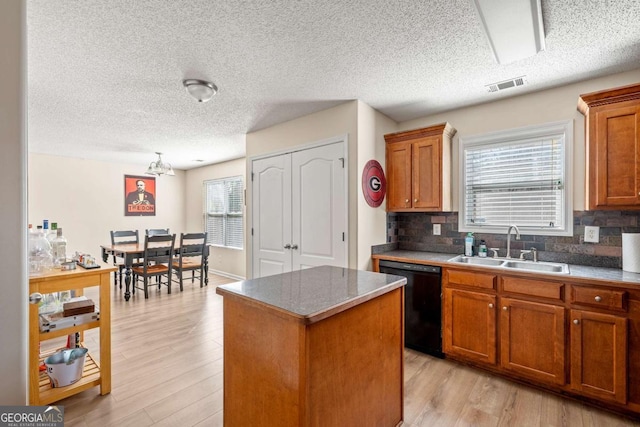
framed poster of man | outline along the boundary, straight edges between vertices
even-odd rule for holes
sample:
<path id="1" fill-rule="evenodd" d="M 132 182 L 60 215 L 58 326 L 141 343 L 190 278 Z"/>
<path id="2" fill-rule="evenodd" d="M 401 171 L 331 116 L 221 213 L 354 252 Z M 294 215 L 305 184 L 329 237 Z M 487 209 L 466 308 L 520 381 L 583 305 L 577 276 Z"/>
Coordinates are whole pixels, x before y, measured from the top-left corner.
<path id="1" fill-rule="evenodd" d="M 125 175 L 125 216 L 155 216 L 156 212 L 156 203 L 155 198 L 156 192 L 155 177 L 149 177 L 129 175 Z"/>

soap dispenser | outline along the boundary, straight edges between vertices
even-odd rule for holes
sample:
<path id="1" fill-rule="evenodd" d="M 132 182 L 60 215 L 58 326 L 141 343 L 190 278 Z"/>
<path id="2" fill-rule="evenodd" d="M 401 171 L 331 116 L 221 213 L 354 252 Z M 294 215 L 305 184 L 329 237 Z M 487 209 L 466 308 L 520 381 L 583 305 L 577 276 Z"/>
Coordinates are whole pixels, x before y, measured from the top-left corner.
<path id="1" fill-rule="evenodd" d="M 465 256 L 473 256 L 474 237 L 472 232 L 468 232 L 466 237 L 465 240 Z"/>
<path id="2" fill-rule="evenodd" d="M 481 240 L 479 245 L 478 252 L 478 256 L 481 257 L 487 257 L 487 248 L 485 240 Z"/>

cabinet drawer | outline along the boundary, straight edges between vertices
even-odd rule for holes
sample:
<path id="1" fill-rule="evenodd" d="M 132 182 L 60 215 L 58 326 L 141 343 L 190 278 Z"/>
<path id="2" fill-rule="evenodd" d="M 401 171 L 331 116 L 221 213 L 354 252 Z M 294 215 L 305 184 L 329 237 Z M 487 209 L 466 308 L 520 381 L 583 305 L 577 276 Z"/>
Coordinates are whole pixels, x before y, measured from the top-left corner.
<path id="1" fill-rule="evenodd" d="M 486 289 L 495 289 L 496 279 L 496 275 L 472 272 L 453 270 L 445 270 L 445 283 L 453 285 L 460 285 Z"/>
<path id="2" fill-rule="evenodd" d="M 622 290 L 608 289 L 583 286 L 573 285 L 571 292 L 571 303 L 573 304 L 584 305 L 618 311 L 627 311 L 627 292 Z"/>
<path id="3" fill-rule="evenodd" d="M 563 299 L 563 292 L 564 284 L 557 282 L 551 282 L 502 276 L 501 281 L 503 292 L 538 297 L 561 302 Z"/>

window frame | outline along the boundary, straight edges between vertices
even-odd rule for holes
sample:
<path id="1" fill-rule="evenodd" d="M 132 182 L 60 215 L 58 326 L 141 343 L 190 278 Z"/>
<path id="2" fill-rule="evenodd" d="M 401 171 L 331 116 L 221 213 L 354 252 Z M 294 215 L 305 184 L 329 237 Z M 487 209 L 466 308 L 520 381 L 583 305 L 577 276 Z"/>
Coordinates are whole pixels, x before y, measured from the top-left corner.
<path id="1" fill-rule="evenodd" d="M 221 244 L 212 242 L 213 235 L 208 234 L 206 243 L 211 246 L 236 250 L 244 250 L 245 245 L 244 208 L 244 187 L 245 181 L 243 175 L 237 175 L 228 177 L 212 179 L 203 181 L 203 229 L 205 233 L 208 230 L 207 223 L 209 217 L 223 217 L 223 222 L 224 244 Z M 208 213 L 209 197 L 209 189 L 212 184 L 222 183 L 224 188 L 226 189 L 226 182 L 239 181 L 241 187 L 239 196 L 241 203 L 241 213 L 229 212 L 228 196 L 226 192 L 223 196 L 225 203 L 225 213 Z M 227 218 L 240 218 L 241 247 L 226 244 L 227 240 Z"/>
<path id="2" fill-rule="evenodd" d="M 509 143 L 529 141 L 536 138 L 545 138 L 562 134 L 564 138 L 563 148 L 564 154 L 563 159 L 564 165 L 563 192 L 562 201 L 564 228 L 552 228 L 522 225 L 515 223 L 523 234 L 537 236 L 573 236 L 573 146 L 574 142 L 573 135 L 573 119 L 499 131 L 467 137 L 459 137 L 459 144 L 459 209 L 458 228 L 460 232 L 489 233 L 505 234 L 509 226 L 499 225 L 471 225 L 466 223 L 466 170 L 465 155 L 467 148 L 476 148 L 480 146 L 497 146 Z"/>

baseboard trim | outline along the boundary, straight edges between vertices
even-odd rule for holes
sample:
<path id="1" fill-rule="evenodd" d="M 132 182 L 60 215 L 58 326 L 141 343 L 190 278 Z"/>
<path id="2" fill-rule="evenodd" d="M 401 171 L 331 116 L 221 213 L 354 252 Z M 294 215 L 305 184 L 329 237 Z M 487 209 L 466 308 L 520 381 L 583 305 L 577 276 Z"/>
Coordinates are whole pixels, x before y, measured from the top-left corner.
<path id="1" fill-rule="evenodd" d="M 244 280 L 247 278 L 240 276 L 234 275 L 230 273 L 222 271 L 215 270 L 209 269 L 209 274 L 213 274 L 237 280 Z"/>

